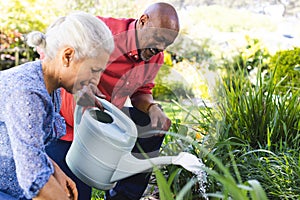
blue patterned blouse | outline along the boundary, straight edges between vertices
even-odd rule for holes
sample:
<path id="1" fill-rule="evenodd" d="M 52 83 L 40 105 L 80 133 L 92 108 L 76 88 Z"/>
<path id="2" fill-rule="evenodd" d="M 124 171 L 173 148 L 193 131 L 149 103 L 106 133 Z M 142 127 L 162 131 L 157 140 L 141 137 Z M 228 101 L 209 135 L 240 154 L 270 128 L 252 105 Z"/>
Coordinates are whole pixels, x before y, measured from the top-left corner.
<path id="1" fill-rule="evenodd" d="M 11 195 L 17 198 L 23 198 L 24 196 L 29 199 L 35 197 L 48 180 L 50 176 L 54 171 L 52 164 L 45 152 L 45 146 L 51 141 L 64 135 L 65 133 L 65 123 L 63 119 L 59 114 L 60 104 L 60 90 L 55 91 L 49 96 L 45 86 L 42 68 L 40 61 L 31 62 L 6 70 L 0 72 L 0 166 L 0 191 Z"/>

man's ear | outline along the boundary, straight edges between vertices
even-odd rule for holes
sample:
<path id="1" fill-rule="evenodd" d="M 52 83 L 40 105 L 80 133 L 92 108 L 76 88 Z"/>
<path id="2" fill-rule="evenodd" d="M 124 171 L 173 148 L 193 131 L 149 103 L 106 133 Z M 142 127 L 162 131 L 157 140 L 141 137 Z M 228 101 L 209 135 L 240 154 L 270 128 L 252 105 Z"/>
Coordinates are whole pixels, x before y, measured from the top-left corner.
<path id="1" fill-rule="evenodd" d="M 68 67 L 70 63 L 74 57 L 75 51 L 73 48 L 69 47 L 68 47 L 64 49 L 63 52 L 62 61 L 64 66 L 67 67 Z"/>
<path id="2" fill-rule="evenodd" d="M 139 22 L 140 26 L 144 26 L 147 22 L 149 18 L 150 17 L 146 14 L 144 14 L 140 17 Z"/>

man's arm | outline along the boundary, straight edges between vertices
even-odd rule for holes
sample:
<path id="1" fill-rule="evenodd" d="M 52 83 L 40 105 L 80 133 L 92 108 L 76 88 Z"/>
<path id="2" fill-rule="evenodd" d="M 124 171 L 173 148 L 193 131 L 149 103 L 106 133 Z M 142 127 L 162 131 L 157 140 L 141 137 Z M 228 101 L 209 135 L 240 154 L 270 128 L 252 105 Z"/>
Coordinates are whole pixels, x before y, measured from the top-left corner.
<path id="1" fill-rule="evenodd" d="M 144 113 L 148 113 L 149 111 L 149 106 L 151 107 L 153 106 L 150 106 L 154 102 L 152 94 L 140 94 L 142 93 L 135 95 L 131 97 L 131 101 L 132 105 L 141 111 L 146 112 Z"/>

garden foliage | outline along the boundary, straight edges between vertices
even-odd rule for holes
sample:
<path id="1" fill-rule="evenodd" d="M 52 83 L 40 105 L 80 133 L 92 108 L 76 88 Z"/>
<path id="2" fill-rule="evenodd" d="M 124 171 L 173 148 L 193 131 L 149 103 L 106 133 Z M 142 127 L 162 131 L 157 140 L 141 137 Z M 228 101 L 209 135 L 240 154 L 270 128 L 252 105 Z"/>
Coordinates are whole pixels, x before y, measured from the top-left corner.
<path id="1" fill-rule="evenodd" d="M 187 114 L 180 120 L 173 120 L 173 131 L 180 135 L 182 139 L 167 136 L 164 150 L 168 155 L 172 152 L 187 151 L 193 153 L 203 160 L 207 168 L 208 177 L 207 192 L 211 199 L 300 199 L 300 169 L 300 108 L 299 103 L 300 93 L 291 82 L 284 82 L 285 79 L 277 78 L 283 63 L 287 63 L 286 59 L 280 52 L 273 56 L 270 63 L 269 55 L 259 48 L 253 48 L 252 56 L 244 57 L 245 52 L 241 52 L 240 57 L 235 64 L 228 62 L 215 90 L 215 96 L 216 104 L 212 107 L 208 106 L 200 107 L 196 105 L 188 107 L 177 104 Z M 177 177 L 171 186 L 174 195 L 179 194 L 180 189 L 189 182 L 187 177 L 193 178 L 193 174 L 168 166 L 165 173 L 171 175 L 176 172 Z M 260 189 L 256 188 L 257 196 L 251 196 L 248 190 L 240 191 L 234 189 L 236 185 L 240 188 L 248 188 L 243 184 L 254 182 L 259 183 Z M 196 190 L 199 186 L 196 182 L 184 199 L 204 199 Z M 290 72 L 297 76 L 298 71 L 294 70 L 296 62 L 290 61 Z M 249 63 L 253 71 L 257 71 L 254 81 L 250 79 Z M 182 137 L 191 139 L 195 142 L 186 143 Z M 274 61 L 277 54 L 276 67 L 270 67 Z M 267 70 L 266 76 L 262 73 L 262 69 Z M 240 192 L 247 195 L 239 196 Z M 255 40 L 252 46 L 258 44 Z M 300 57 L 294 56 L 294 61 Z M 223 166 L 227 169 L 229 174 L 224 170 Z M 291 55 L 297 55 L 288 51 Z M 296 81 L 295 76 L 291 80 Z M 219 159 L 222 164 L 218 163 Z"/>
<path id="2" fill-rule="evenodd" d="M 281 82 L 280 89 L 283 92 L 291 91 L 292 92 L 296 92 L 300 87 L 300 73 L 297 69 L 297 66 L 300 66 L 300 48 L 298 47 L 293 48 L 295 49 L 279 51 L 271 58 L 269 66 L 271 70 L 276 70 L 274 77 L 274 83 L 276 83 Z"/>
<path id="3" fill-rule="evenodd" d="M 165 137 L 162 154 L 173 155 L 181 151 L 187 151 L 201 158 L 206 166 L 204 169 L 208 175 L 207 179 L 206 192 L 210 199 L 287 199 L 300 199 L 300 140 L 299 71 L 294 70 L 299 68 L 300 60 L 300 48 L 278 52 L 271 58 L 268 52 L 257 39 L 248 39 L 248 45 L 239 51 L 237 56 L 232 60 L 226 60 L 220 65 L 215 63 L 213 54 L 209 47 L 209 40 L 204 40 L 200 46 L 191 39 L 183 38 L 166 55 L 165 64 L 156 80 L 158 86 L 152 91 L 156 100 L 171 101 L 176 101 L 168 107 L 163 101 L 164 109 L 173 121 L 171 133 Z M 1 63 L 7 63 L 0 66 L 0 70 L 17 65 L 16 60 L 22 61 L 35 59 L 38 55 L 34 54 L 33 50 L 21 52 L 17 55 L 7 49 L 26 49 L 24 42 L 24 34 L 32 30 L 44 31 L 47 16 L 41 13 L 34 5 L 44 5 L 54 12 L 51 17 L 61 14 L 52 7 L 53 1 L 30 0 L 27 8 L 23 1 L 14 0 L 9 5 L 2 9 L 2 13 L 10 13 L 1 18 L 1 34 Z M 191 89 L 177 82 L 172 82 L 166 85 L 164 81 L 165 77 L 170 71 L 174 63 L 185 61 L 202 63 L 196 67 L 208 65 L 210 69 L 222 69 L 222 76 L 215 92 L 214 106 L 182 105 L 177 102 L 180 98 L 194 97 Z M 177 166 L 168 166 L 155 171 L 156 178 L 152 183 L 159 186 L 162 199 L 173 199 L 196 200 L 205 198 L 199 191 L 199 182 L 195 180 L 195 175 Z M 250 24 L 255 27 L 261 21 L 252 16 L 241 21 L 236 12 L 229 19 L 224 17 L 225 12 L 223 8 L 214 7 L 215 11 L 212 18 L 211 11 L 206 7 L 195 9 L 195 17 L 187 17 L 191 23 L 204 19 L 217 29 L 225 31 L 240 30 L 245 26 L 250 29 Z M 81 7 L 95 14 L 106 15 L 113 10 L 112 16 L 117 16 L 121 6 L 124 17 L 131 6 L 124 6 L 134 1 L 118 4 L 112 1 L 104 1 L 91 8 L 93 1 L 67 1 L 66 10 L 77 9 Z M 103 199 L 103 191 L 94 190 L 93 199 Z M 275 27 L 268 20 L 261 22 L 261 27 Z M 201 24 L 195 35 L 200 35 L 198 30 L 208 30 L 207 24 Z M 252 70 L 257 72 L 254 81 L 249 79 Z M 37 15 L 44 16 L 39 19 L 31 18 Z M 19 15 L 13 15 L 15 9 Z M 265 69 L 267 76 L 262 75 Z M 227 26 L 224 20 L 230 22 Z M 248 19 L 256 21 L 250 23 Z M 238 23 L 243 24 L 240 28 Z"/>

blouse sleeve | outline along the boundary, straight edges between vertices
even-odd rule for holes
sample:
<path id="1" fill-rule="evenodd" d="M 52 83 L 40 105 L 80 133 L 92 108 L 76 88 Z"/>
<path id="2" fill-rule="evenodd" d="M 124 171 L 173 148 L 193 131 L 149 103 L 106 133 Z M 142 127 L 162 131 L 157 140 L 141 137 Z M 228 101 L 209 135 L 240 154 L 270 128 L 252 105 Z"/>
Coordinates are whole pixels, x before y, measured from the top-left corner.
<path id="1" fill-rule="evenodd" d="M 54 105 L 54 122 L 53 127 L 54 131 L 53 138 L 60 138 L 64 136 L 65 136 L 66 132 L 66 122 L 64 118 L 60 113 L 62 103 L 61 100 L 61 89 L 58 89 L 54 91 L 51 96 L 52 97 L 52 101 Z"/>
<path id="2" fill-rule="evenodd" d="M 46 97 L 36 92 L 20 90 L 16 90 L 9 95 L 5 108 L 6 112 L 6 124 L 11 144 L 11 146 L 16 167 L 16 172 L 19 184 L 24 191 L 25 196 L 30 199 L 36 196 L 41 188 L 47 183 L 50 176 L 54 171 L 53 166 L 45 151 L 45 147 L 44 143 L 52 132 L 53 120 L 53 116 L 54 114 L 52 105 Z"/>

